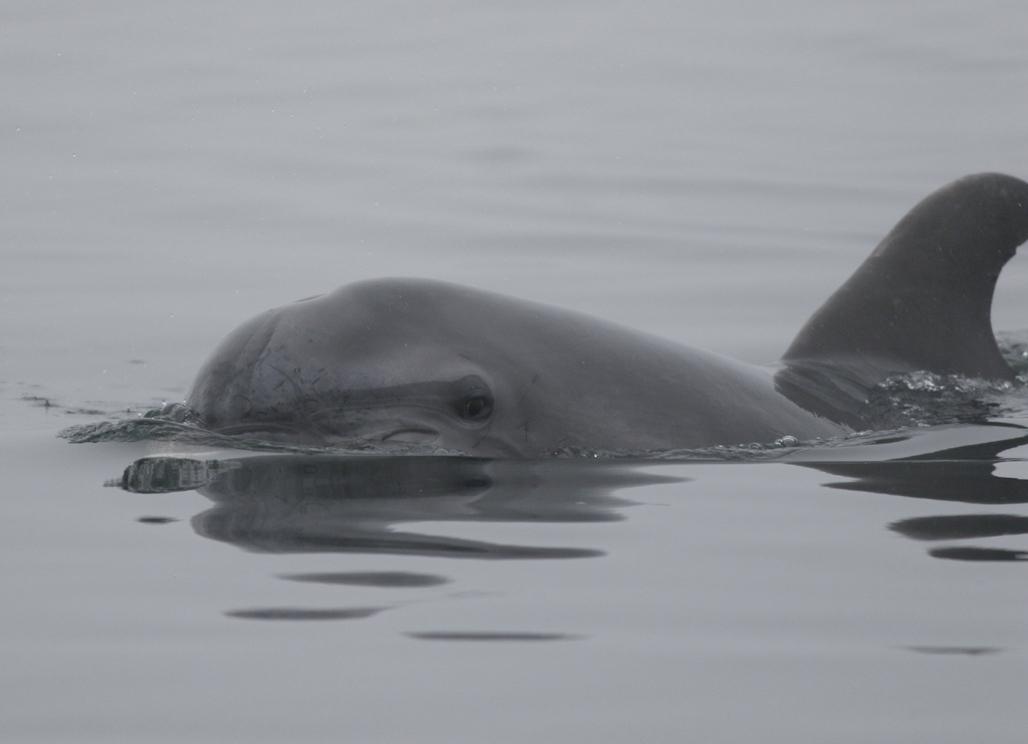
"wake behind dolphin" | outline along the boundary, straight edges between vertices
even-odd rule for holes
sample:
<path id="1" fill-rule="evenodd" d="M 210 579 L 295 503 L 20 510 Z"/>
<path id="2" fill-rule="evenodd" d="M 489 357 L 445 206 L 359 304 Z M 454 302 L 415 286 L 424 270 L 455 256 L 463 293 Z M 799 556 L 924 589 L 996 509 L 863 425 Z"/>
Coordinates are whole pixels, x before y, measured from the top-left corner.
<path id="1" fill-rule="evenodd" d="M 415 446 L 485 457 L 532 458 L 587 452 L 633 454 L 777 440 L 787 436 L 803 440 L 836 437 L 874 425 L 868 393 L 888 376 L 918 371 L 1009 381 L 1015 376 L 998 351 L 990 320 L 992 296 L 1001 268 L 1028 237 L 1028 183 L 999 173 L 964 177 L 928 196 L 898 223 L 853 275 L 807 322 L 775 367 L 752 366 L 567 310 L 442 282 L 417 279 L 384 279 L 350 284 L 331 293 L 267 311 L 240 326 L 223 341 L 200 370 L 186 402 L 209 430 L 320 445 L 370 443 L 385 451 Z"/>

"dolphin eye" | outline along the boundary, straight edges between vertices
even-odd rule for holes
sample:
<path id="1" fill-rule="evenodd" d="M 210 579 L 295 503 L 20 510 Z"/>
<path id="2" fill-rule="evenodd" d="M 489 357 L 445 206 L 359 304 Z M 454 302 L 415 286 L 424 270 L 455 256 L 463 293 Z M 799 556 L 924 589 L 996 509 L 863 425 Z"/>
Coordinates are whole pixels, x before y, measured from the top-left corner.
<path id="1" fill-rule="evenodd" d="M 491 415 L 493 404 L 491 397 L 477 393 L 462 400 L 459 407 L 460 416 L 466 420 L 479 421 L 486 419 Z"/>

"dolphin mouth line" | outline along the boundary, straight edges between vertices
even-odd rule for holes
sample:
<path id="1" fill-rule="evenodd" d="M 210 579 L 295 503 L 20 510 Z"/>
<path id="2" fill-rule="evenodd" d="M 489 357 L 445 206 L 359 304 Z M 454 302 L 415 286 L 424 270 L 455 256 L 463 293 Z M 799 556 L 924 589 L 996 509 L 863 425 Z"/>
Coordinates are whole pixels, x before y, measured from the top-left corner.
<path id="1" fill-rule="evenodd" d="M 432 441 L 439 436 L 439 431 L 425 427 L 412 427 L 404 427 L 392 430 L 385 433 L 379 438 L 379 442 L 423 443 Z"/>
<path id="2" fill-rule="evenodd" d="M 266 433 L 273 434 L 286 434 L 295 435 L 305 433 L 298 428 L 277 423 L 249 422 L 219 427 L 212 429 L 215 433 L 225 435 L 258 434 Z"/>
<path id="3" fill-rule="evenodd" d="M 313 446 L 324 446 L 327 442 L 326 437 L 318 431 L 275 423 L 248 422 L 209 429 L 217 435 L 264 441 L 274 443 L 295 443 Z"/>

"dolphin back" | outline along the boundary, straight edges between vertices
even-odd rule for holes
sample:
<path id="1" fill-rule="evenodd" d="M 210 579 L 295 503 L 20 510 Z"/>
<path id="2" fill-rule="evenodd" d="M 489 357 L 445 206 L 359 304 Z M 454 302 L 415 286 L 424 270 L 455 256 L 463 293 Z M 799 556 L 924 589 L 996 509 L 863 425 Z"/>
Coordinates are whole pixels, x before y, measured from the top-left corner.
<path id="1" fill-rule="evenodd" d="M 991 304 L 1000 270 L 1028 237 L 1028 183 L 1007 175 L 988 173 L 966 176 L 934 192 L 913 208 L 891 231 L 850 278 L 819 308 L 802 328 L 782 358 L 787 364 L 850 364 L 860 368 L 861 377 L 917 370 L 990 379 L 1011 379 L 1015 376 L 997 347 L 991 324 Z"/>

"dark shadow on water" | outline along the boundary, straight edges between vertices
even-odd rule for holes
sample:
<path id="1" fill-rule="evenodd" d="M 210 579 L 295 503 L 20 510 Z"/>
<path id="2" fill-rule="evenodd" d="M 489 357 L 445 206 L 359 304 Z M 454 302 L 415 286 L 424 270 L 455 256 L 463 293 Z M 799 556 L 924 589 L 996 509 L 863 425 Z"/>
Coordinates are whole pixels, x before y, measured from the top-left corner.
<path id="1" fill-rule="evenodd" d="M 370 607 L 315 609 L 308 608 L 273 607 L 269 608 L 255 608 L 227 611 L 225 615 L 232 618 L 258 620 L 298 620 L 311 621 L 364 619 L 372 616 L 388 608 Z"/>
<path id="2" fill-rule="evenodd" d="M 296 582 L 335 585 L 388 588 L 418 588 L 439 586 L 450 582 L 445 577 L 410 572 L 382 571 L 380 572 L 330 572 L 281 575 L 283 579 Z"/>
<path id="3" fill-rule="evenodd" d="M 137 522 L 144 524 L 163 525 L 177 522 L 178 520 L 172 517 L 158 516 L 142 516 L 137 519 Z"/>
<path id="4" fill-rule="evenodd" d="M 977 657 L 999 653 L 1002 649 L 994 647 L 976 646 L 908 646 L 907 650 L 926 655 L 955 656 Z"/>
<path id="5" fill-rule="evenodd" d="M 936 548 L 929 550 L 929 554 L 934 557 L 951 560 L 1001 562 L 1014 562 L 1028 560 L 1028 551 L 1021 551 L 997 548 L 990 548 L 966 546 Z"/>
<path id="6" fill-rule="evenodd" d="M 857 491 L 863 491 L 934 500 L 981 504 L 1028 504 L 1028 480 L 995 476 L 995 465 L 1003 459 L 999 456 L 1005 451 L 1028 444 L 1028 434 L 1021 427 L 995 426 L 997 440 L 955 446 L 893 459 L 814 463 L 807 465 L 830 474 L 843 476 L 854 480 L 837 483 L 826 483 L 826 487 Z M 915 435 L 901 441 L 917 440 Z"/>
<path id="7" fill-rule="evenodd" d="M 994 440 L 953 446 L 891 460 L 808 463 L 802 465 L 833 475 L 845 477 L 851 480 L 823 484 L 827 488 L 876 493 L 926 500 L 991 506 L 1028 504 L 1028 480 L 996 475 L 996 465 L 1004 460 L 1001 453 L 1028 444 L 1028 436 L 1023 428 L 998 424 Z M 899 520 L 888 525 L 890 530 L 918 541 L 955 540 L 1028 535 L 1028 516 L 991 512 L 985 513 L 925 516 Z M 935 558 L 966 561 L 1024 561 L 1028 556 L 1027 552 L 993 547 L 948 546 L 929 549 L 928 554 Z M 917 437 L 913 435 L 885 446 L 902 446 Z"/>
<path id="8" fill-rule="evenodd" d="M 421 640 L 473 642 L 504 642 L 527 642 L 577 640 L 584 638 L 582 635 L 559 633 L 533 632 L 469 631 L 427 631 L 406 633 L 408 637 Z"/>
<path id="9" fill-rule="evenodd" d="M 995 537 L 999 536 L 1028 534 L 1028 517 L 1018 515 L 998 514 L 970 514 L 968 515 L 949 515 L 913 518 L 898 521 L 891 524 L 890 528 L 908 537 L 918 540 L 940 540 Z"/>

